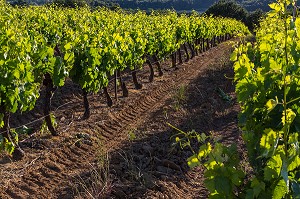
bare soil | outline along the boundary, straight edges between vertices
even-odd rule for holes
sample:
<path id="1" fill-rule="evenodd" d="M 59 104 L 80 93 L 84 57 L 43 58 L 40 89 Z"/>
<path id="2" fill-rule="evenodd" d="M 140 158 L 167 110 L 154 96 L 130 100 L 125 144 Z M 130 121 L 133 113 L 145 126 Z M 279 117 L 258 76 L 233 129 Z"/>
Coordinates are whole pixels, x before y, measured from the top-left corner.
<path id="1" fill-rule="evenodd" d="M 174 145 L 176 131 L 166 124 L 169 123 L 184 131 L 194 130 L 200 133 L 211 134 L 222 138 L 225 143 L 238 143 L 241 150 L 243 146 L 237 122 L 239 107 L 235 100 L 234 85 L 232 81 L 233 73 L 232 65 L 229 60 L 233 42 L 225 42 L 181 65 L 176 70 L 170 67 L 170 60 L 163 61 L 164 75 L 160 77 L 155 76 L 154 82 L 149 83 L 147 66 L 138 73 L 139 81 L 144 84 L 142 89 L 136 91 L 129 76 L 125 76 L 126 83 L 129 90 L 129 97 L 123 99 L 121 90 L 119 90 L 119 98 L 111 108 L 107 107 L 105 98 L 103 94 L 90 94 L 88 98 L 90 102 L 91 117 L 85 121 L 81 118 L 84 112 L 81 92 L 79 88 L 68 81 L 64 87 L 60 88 L 55 92 L 52 105 L 61 136 L 53 137 L 47 132 L 39 130 L 42 124 L 42 114 L 41 110 L 42 102 L 38 102 L 37 108 L 29 113 L 14 115 L 11 126 L 16 127 L 24 125 L 34 128 L 32 134 L 21 136 L 20 146 L 25 153 L 25 157 L 21 160 L 15 161 L 6 155 L 0 155 L 0 198 L 147 198 L 207 198 L 208 193 L 203 184 L 203 168 L 189 169 L 185 160 L 191 155 L 190 151 Z M 229 102 L 222 98 L 219 93 L 220 89 L 232 98 Z"/>

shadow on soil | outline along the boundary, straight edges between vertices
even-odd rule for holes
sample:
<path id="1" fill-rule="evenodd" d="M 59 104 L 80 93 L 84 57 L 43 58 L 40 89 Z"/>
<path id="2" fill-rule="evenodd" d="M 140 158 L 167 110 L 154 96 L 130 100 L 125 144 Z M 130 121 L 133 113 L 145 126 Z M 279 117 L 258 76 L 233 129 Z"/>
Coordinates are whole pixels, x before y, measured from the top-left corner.
<path id="1" fill-rule="evenodd" d="M 203 176 L 202 168 L 197 168 L 190 172 L 185 160 L 192 154 L 189 150 L 182 150 L 178 146 L 174 146 L 175 139 L 174 135 L 179 132 L 166 125 L 166 122 L 170 123 L 183 131 L 189 131 L 193 129 L 199 133 L 205 133 L 214 132 L 225 140 L 231 142 L 236 140 L 239 135 L 239 130 L 237 126 L 237 117 L 239 110 L 234 93 L 234 86 L 232 82 L 233 72 L 231 63 L 227 63 L 222 66 L 211 66 L 215 69 L 206 69 L 202 75 L 193 81 L 187 86 L 174 89 L 170 99 L 165 102 L 158 110 L 150 115 L 141 127 L 128 131 L 128 136 L 131 137 L 131 141 L 127 141 L 122 148 L 112 152 L 109 155 L 109 161 L 105 167 L 109 169 L 99 171 L 98 176 L 102 176 L 101 180 L 93 178 L 98 175 L 92 172 L 81 174 L 82 181 L 87 187 L 78 186 L 76 191 L 83 192 L 89 190 L 95 194 L 99 194 L 98 198 L 207 198 L 207 192 L 203 184 L 204 177 Z M 98 185 L 104 187 L 103 189 L 95 188 L 95 183 L 96 185 L 98 180 Z M 222 97 L 219 91 L 222 91 L 227 95 Z M 226 101 L 225 96 L 230 97 L 231 101 Z"/>

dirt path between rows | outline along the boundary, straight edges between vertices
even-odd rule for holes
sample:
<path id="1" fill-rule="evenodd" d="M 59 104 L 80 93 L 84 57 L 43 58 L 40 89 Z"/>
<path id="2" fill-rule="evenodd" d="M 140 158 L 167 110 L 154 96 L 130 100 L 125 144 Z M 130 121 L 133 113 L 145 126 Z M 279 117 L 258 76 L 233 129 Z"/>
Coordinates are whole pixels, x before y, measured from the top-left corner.
<path id="1" fill-rule="evenodd" d="M 147 82 L 148 70 L 143 70 L 137 74 L 143 84 L 142 90 L 137 90 L 128 82 L 129 98 L 120 98 L 111 108 L 107 108 L 104 96 L 89 95 L 91 110 L 91 117 L 87 120 L 82 120 L 83 109 L 80 91 L 77 87 L 69 83 L 54 94 L 53 105 L 58 123 L 59 137 L 50 137 L 48 132 L 34 134 L 23 138 L 20 145 L 27 155 L 20 161 L 13 161 L 7 156 L 0 156 L 0 198 L 119 198 L 207 198 L 207 192 L 203 185 L 203 176 L 202 167 L 189 171 L 185 161 L 192 153 L 187 150 L 182 150 L 178 147 L 173 145 L 176 132 L 166 124 L 167 122 L 185 131 L 194 130 L 221 136 L 227 141 L 242 143 L 237 125 L 237 116 L 239 108 L 235 101 L 234 86 L 228 77 L 233 77 L 232 67 L 229 61 L 232 43 L 226 42 L 203 53 L 188 62 L 181 65 L 178 70 L 170 69 L 168 60 L 163 65 L 165 72 L 163 77 L 156 77 L 152 83 Z M 37 108 L 28 114 L 15 117 L 12 126 L 18 126 L 26 123 L 41 116 L 40 110 Z M 218 90 L 222 89 L 233 100 L 228 102 L 220 97 Z M 41 125 L 41 120 L 33 124 L 34 129 Z"/>

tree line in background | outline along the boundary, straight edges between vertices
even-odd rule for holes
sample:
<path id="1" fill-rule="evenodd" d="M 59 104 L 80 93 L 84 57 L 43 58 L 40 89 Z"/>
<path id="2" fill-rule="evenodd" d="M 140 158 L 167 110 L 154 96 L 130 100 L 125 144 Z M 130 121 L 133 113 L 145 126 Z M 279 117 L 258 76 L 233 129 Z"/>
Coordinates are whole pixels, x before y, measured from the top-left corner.
<path id="1" fill-rule="evenodd" d="M 220 16 L 232 18 L 239 20 L 246 24 L 251 31 L 253 31 L 257 25 L 258 25 L 261 18 L 264 14 L 264 12 L 262 9 L 258 9 L 254 11 L 250 12 L 248 12 L 245 8 L 238 4 L 234 1 L 228 0 L 221 0 L 214 4 L 210 7 L 208 9 L 205 13 L 209 15 Z"/>

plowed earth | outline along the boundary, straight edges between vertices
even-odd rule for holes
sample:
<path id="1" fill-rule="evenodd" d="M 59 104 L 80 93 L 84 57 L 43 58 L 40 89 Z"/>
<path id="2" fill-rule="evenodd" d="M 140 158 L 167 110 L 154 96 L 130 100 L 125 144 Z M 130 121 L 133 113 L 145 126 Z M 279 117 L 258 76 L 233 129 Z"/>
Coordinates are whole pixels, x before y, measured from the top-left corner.
<path id="1" fill-rule="evenodd" d="M 235 101 L 234 86 L 231 79 L 226 77 L 233 77 L 233 70 L 229 60 L 232 43 L 227 42 L 217 46 L 185 63 L 179 66 L 177 70 L 170 68 L 170 60 L 163 61 L 164 75 L 160 77 L 156 76 L 153 82 L 149 83 L 148 78 L 149 73 L 146 65 L 144 70 L 138 72 L 138 77 L 143 86 L 141 90 L 136 90 L 131 82 L 129 75 L 125 76 L 126 83 L 129 90 L 129 97 L 123 99 L 121 89 L 118 93 L 119 99 L 111 108 L 107 107 L 105 98 L 103 94 L 92 94 L 88 96 L 91 110 L 91 117 L 86 120 L 80 119 L 84 111 L 80 88 L 70 82 L 55 92 L 52 105 L 58 125 L 60 136 L 51 137 L 49 133 L 39 131 L 42 123 L 41 102 L 38 102 L 37 109 L 25 114 L 19 114 L 13 117 L 11 127 L 17 127 L 26 124 L 34 130 L 31 135 L 21 136 L 20 146 L 25 153 L 25 157 L 21 160 L 15 161 L 5 155 L 0 156 L 0 198 L 147 198 L 207 198 L 207 192 L 203 184 L 203 168 L 197 168 L 189 171 L 185 160 L 191 155 L 190 151 L 181 149 L 173 144 L 176 131 L 166 124 L 167 122 L 185 131 L 194 129 L 199 133 L 204 132 L 219 136 L 226 142 L 237 142 L 241 148 L 242 144 L 239 130 L 237 126 L 237 116 L 239 108 Z M 217 91 L 221 89 L 233 99 L 230 103 L 224 100 Z"/>

